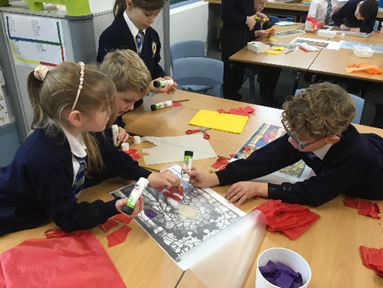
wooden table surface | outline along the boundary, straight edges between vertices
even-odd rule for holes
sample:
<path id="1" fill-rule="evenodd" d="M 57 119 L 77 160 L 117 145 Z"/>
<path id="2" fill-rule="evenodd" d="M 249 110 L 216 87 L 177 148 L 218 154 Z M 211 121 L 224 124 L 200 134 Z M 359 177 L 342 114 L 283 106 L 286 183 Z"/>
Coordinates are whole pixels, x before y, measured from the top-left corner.
<path id="1" fill-rule="evenodd" d="M 374 271 L 363 266 L 359 251 L 359 245 L 376 248 L 383 248 L 383 228 L 380 220 L 358 215 L 357 210 L 345 207 L 342 202 L 343 196 L 339 197 L 317 208 L 309 208 L 321 217 L 310 229 L 293 242 L 278 232 L 267 232 L 254 258 L 263 251 L 271 247 L 284 247 L 295 251 L 303 256 L 308 262 L 312 271 L 311 287 L 359 287 L 383 287 L 383 279 L 377 276 Z M 237 151 L 242 145 L 257 129 L 263 122 L 279 125 L 281 110 L 180 91 L 173 95 L 155 95 L 136 110 L 123 115 L 127 130 L 139 134 L 149 136 L 172 136 L 185 135 L 185 130 L 194 127 L 187 124 L 199 109 L 215 110 L 219 108 L 225 109 L 243 107 L 249 105 L 255 108 L 242 134 L 238 135 L 219 131 L 208 130 L 211 137 L 209 141 L 217 154 L 228 155 Z M 204 287 L 189 270 L 183 275 L 180 269 L 136 222 L 132 221 L 129 226 L 133 228 L 124 243 L 111 248 L 107 247 L 106 233 L 97 227 L 92 231 L 106 251 L 128 287 L 174 287 L 185 288 Z M 127 184 L 127 180 L 111 179 L 94 187 L 86 189 L 81 193 L 79 201 L 92 201 L 96 199 L 107 201 L 111 199 L 108 193 Z M 43 233 L 48 228 L 56 227 L 52 222 L 38 228 L 18 232 L 0 237 L 0 253 L 30 238 L 44 238 Z M 183 102 L 181 107 L 150 111 L 150 104 L 171 100 L 189 98 L 189 102 Z M 242 287 L 254 288 L 256 269 L 254 263 L 248 272 L 248 276 Z M 192 165 L 206 171 L 210 169 L 215 159 L 194 160 Z M 267 201 L 266 199 L 248 201 L 239 208 L 248 213 L 253 208 Z M 364 126 L 356 125 L 359 131 L 383 135 L 383 130 Z M 223 197 L 228 186 L 212 188 Z M 131 148 L 137 148 L 140 154 L 141 148 L 146 148 L 145 142 L 137 145 L 131 144 Z M 160 168 L 169 164 L 156 165 Z M 382 208 L 383 201 L 377 201 Z M 142 157 L 139 162 L 144 165 Z M 120 225 L 111 231 L 118 229 Z"/>

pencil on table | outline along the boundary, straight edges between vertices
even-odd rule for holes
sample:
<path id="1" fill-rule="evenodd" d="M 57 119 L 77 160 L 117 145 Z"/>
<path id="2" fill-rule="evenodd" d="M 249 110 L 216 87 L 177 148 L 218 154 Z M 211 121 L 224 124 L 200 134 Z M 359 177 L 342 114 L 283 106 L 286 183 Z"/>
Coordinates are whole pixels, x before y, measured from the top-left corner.
<path id="1" fill-rule="evenodd" d="M 290 51 L 285 52 L 285 54 L 288 54 L 294 51 L 292 50 L 288 50 Z"/>
<path id="2" fill-rule="evenodd" d="M 151 170 L 156 172 L 160 172 L 160 169 L 150 166 L 139 164 L 139 166 L 148 170 Z"/>
<path id="3" fill-rule="evenodd" d="M 171 102 L 182 102 L 189 101 L 189 99 L 183 99 L 179 100 L 174 100 Z"/>

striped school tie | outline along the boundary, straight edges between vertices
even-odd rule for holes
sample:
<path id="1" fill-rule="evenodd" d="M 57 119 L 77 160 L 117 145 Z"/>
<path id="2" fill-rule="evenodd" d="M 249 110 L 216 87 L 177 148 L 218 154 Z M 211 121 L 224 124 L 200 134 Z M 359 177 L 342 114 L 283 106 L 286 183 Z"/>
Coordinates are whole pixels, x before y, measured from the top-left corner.
<path id="1" fill-rule="evenodd" d="M 76 198 L 78 197 L 84 185 L 86 169 L 87 165 L 84 157 L 78 157 L 74 155 L 74 156 L 79 163 L 80 166 L 75 179 L 74 183 L 72 187 L 72 191 Z"/>
<path id="2" fill-rule="evenodd" d="M 331 12 L 332 14 L 332 7 L 331 0 L 327 0 L 328 3 L 327 8 L 325 19 L 325 25 L 330 25 L 332 21 Z"/>
<path id="3" fill-rule="evenodd" d="M 143 43 L 144 38 L 144 34 L 142 30 L 139 30 L 139 31 L 136 37 L 137 53 L 139 55 L 141 54 Z"/>
<path id="4" fill-rule="evenodd" d="M 315 159 L 318 157 L 312 152 L 305 152 L 307 156 L 311 159 Z"/>

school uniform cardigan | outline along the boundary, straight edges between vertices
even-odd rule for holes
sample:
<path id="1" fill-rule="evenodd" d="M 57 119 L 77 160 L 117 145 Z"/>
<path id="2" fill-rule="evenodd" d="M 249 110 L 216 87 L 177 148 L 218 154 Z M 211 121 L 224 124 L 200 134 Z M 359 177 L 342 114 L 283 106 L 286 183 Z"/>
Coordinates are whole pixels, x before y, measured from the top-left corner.
<path id="1" fill-rule="evenodd" d="M 118 49 L 129 49 L 137 52 L 135 41 L 135 35 L 133 36 L 123 16 L 123 14 L 115 19 L 111 25 L 105 30 L 104 30 L 99 39 L 99 45 L 97 58 L 97 62 L 101 63 L 108 52 Z M 148 27 L 145 32 L 144 42 L 140 57 L 145 63 L 153 79 L 166 76 L 166 74 L 159 64 L 161 59 L 160 55 L 161 45 L 158 33 L 151 27 Z"/>
<path id="2" fill-rule="evenodd" d="M 268 184 L 268 197 L 272 199 L 280 199 L 284 202 L 318 206 L 331 200 L 343 193 L 354 197 L 372 199 L 383 199 L 383 139 L 376 134 L 360 134 L 354 126 L 350 125 L 339 142 L 333 145 L 322 160 L 318 158 L 311 159 L 306 153 L 296 150 L 288 141 L 288 135 L 283 136 L 254 152 L 246 159 L 238 160 L 227 165 L 224 170 L 216 172 L 221 185 L 231 184 L 240 181 L 244 181 L 260 177 L 276 171 L 302 159 L 308 166 L 312 168 L 316 175 L 304 181 L 296 183 Z"/>
<path id="3" fill-rule="evenodd" d="M 115 147 L 114 146 L 112 140 L 112 134 L 110 128 L 106 128 L 104 133 L 99 132 L 94 134 L 94 135 L 98 141 L 98 146 L 100 150 L 103 160 L 104 164 L 104 168 L 101 172 L 96 175 L 91 175 L 90 179 L 87 177 L 84 184 L 85 188 L 98 184 L 107 179 L 112 178 L 120 177 L 129 180 L 133 180 L 138 181 L 140 177 L 148 178 L 151 172 L 139 166 L 138 162 L 134 160 L 131 156 Z M 116 121 L 115 124 L 119 124 L 121 122 Z M 122 127 L 125 125 L 118 125 Z"/>
<path id="4" fill-rule="evenodd" d="M 340 27 L 343 23 L 349 27 L 355 28 L 360 27 L 360 32 L 371 33 L 375 24 L 376 19 L 378 10 L 377 9 L 376 13 L 367 19 L 363 20 L 358 20 L 355 16 L 355 11 L 358 5 L 362 0 L 350 0 L 343 5 L 337 12 L 333 14 L 332 18 L 334 22 L 334 26 L 335 25 Z"/>
<path id="5" fill-rule="evenodd" d="M 36 129 L 19 148 L 13 160 L 8 166 L 0 168 L 0 236 L 12 232 L 36 227 L 51 219 L 63 230 L 67 232 L 82 229 L 89 229 L 105 222 L 109 218 L 119 213 L 115 206 L 116 200 L 105 202 L 98 200 L 91 203 L 87 202 L 77 203 L 72 188 L 74 177 L 72 155 L 69 144 L 62 133 L 57 137 L 48 137 L 42 129 Z"/>

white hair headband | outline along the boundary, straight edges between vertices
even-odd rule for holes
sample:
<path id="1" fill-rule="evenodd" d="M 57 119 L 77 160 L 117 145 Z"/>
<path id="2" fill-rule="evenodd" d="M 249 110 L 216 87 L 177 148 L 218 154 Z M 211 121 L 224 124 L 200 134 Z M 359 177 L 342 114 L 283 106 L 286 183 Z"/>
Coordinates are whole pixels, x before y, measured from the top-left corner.
<path id="1" fill-rule="evenodd" d="M 85 64 L 82 62 L 77 63 L 80 65 L 80 80 L 78 89 L 74 103 L 71 110 L 72 112 L 77 104 L 81 90 L 83 89 L 84 76 L 85 68 Z"/>

